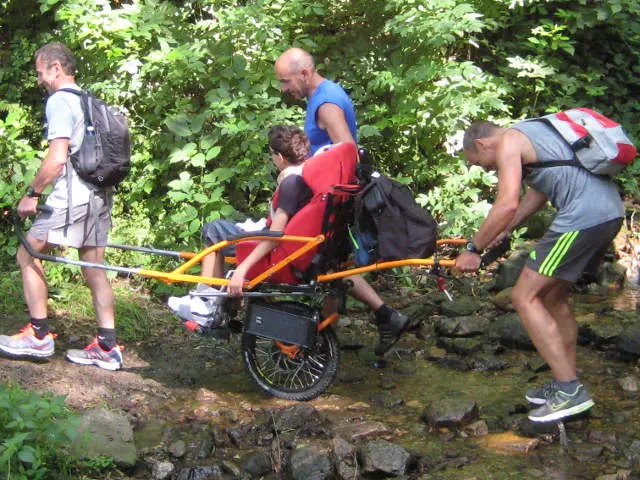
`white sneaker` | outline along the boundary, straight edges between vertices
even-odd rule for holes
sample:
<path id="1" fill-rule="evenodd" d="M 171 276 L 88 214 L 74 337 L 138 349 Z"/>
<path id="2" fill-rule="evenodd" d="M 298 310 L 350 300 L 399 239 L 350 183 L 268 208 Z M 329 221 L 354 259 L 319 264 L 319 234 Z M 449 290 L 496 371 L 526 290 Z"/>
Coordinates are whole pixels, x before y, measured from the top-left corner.
<path id="1" fill-rule="evenodd" d="M 211 315 L 215 310 L 215 306 L 212 301 L 203 297 L 192 297 L 190 304 L 190 312 L 195 316 L 203 317 L 207 317 Z"/>
<path id="2" fill-rule="evenodd" d="M 168 306 L 182 319 L 187 322 L 194 322 L 199 326 L 205 328 L 212 327 L 215 322 L 220 320 L 218 313 L 220 308 L 226 297 L 217 295 L 213 295 L 207 298 L 206 294 L 220 293 L 220 290 L 205 284 L 199 284 L 188 295 L 181 297 L 169 297 L 168 302 Z"/>
<path id="3" fill-rule="evenodd" d="M 173 296 L 168 298 L 167 304 L 170 309 L 183 318 L 186 316 L 190 316 L 190 312 L 192 311 L 192 306 L 195 306 L 195 311 L 202 315 L 207 315 L 210 311 L 203 304 L 207 301 L 202 297 L 192 295 L 194 294 L 205 293 L 218 293 L 220 290 L 205 284 L 197 284 L 196 288 L 186 295 L 181 297 L 177 297 Z"/>

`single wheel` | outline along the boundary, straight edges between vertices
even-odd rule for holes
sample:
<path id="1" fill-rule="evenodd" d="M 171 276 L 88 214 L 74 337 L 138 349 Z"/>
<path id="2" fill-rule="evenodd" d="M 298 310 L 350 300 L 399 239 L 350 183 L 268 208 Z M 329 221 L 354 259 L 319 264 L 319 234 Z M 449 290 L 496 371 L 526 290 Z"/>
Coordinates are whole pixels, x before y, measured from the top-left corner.
<path id="1" fill-rule="evenodd" d="M 317 333 L 314 348 L 304 348 L 282 343 L 275 340 L 249 334 L 243 332 L 242 343 L 243 361 L 246 369 L 259 386 L 268 393 L 274 396 L 288 400 L 307 401 L 317 397 L 323 393 L 336 378 L 339 359 L 339 351 L 337 339 L 333 330 L 329 327 Z"/>

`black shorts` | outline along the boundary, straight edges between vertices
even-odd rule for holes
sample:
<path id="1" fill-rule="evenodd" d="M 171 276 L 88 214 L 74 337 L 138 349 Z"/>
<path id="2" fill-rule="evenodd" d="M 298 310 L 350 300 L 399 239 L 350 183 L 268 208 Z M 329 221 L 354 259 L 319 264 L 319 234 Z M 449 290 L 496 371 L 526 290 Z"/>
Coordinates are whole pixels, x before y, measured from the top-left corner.
<path id="1" fill-rule="evenodd" d="M 549 230 L 537 244 L 527 260 L 526 266 L 540 274 L 545 276 L 557 278 L 575 283 L 583 273 L 595 275 L 597 268 L 610 244 L 620 230 L 622 223 L 622 217 L 595 226 L 588 229 L 562 233 Z"/>

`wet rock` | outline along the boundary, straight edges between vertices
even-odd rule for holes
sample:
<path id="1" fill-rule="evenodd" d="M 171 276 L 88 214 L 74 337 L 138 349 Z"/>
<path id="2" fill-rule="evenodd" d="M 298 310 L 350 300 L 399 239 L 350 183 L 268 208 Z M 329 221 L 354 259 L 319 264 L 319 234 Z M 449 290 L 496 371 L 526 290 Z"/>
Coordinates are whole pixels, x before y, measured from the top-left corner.
<path id="1" fill-rule="evenodd" d="M 312 405 L 306 404 L 299 404 L 274 412 L 273 419 L 269 421 L 264 427 L 271 426 L 278 432 L 286 430 L 298 430 L 299 436 L 321 436 L 331 438 L 331 433 L 328 422 Z"/>
<path id="2" fill-rule="evenodd" d="M 616 443 L 617 439 L 615 433 L 610 431 L 596 430 L 590 430 L 587 435 L 587 440 L 594 443 L 607 444 L 612 445 Z"/>
<path id="3" fill-rule="evenodd" d="M 152 467 L 152 480 L 165 480 L 169 478 L 175 470 L 175 466 L 171 462 L 165 461 L 160 461 L 154 463 Z"/>
<path id="4" fill-rule="evenodd" d="M 594 480 L 630 480 L 632 472 L 629 470 L 618 470 L 616 473 L 612 474 L 601 475 L 595 478 L 597 479 Z"/>
<path id="5" fill-rule="evenodd" d="M 624 328 L 620 323 L 619 319 L 612 316 L 604 315 L 596 315 L 594 314 L 577 318 L 579 329 L 579 335 L 595 346 L 600 347 L 615 343 L 623 332 Z"/>
<path id="6" fill-rule="evenodd" d="M 82 458 L 92 458 L 98 456 L 110 457 L 119 465 L 125 467 L 131 467 L 135 465 L 137 458 L 137 453 L 133 438 L 133 430 L 127 416 L 123 413 L 110 411 L 105 409 L 93 409 L 80 414 L 78 429 L 79 437 L 72 445 L 72 451 Z M 88 442 L 81 441 L 84 434 L 88 434 L 92 440 Z"/>
<path id="7" fill-rule="evenodd" d="M 558 427 L 556 422 L 530 422 L 527 417 L 524 416 L 513 420 L 511 427 L 517 434 L 527 437 L 553 436 L 558 435 Z"/>
<path id="8" fill-rule="evenodd" d="M 460 428 L 478 418 L 479 412 L 477 404 L 473 400 L 457 399 L 447 399 L 435 402 L 428 406 L 423 412 L 422 417 L 427 423 L 433 427 L 438 428 L 444 427 L 449 428 Z"/>
<path id="9" fill-rule="evenodd" d="M 640 322 L 636 322 L 635 324 L 625 329 L 617 340 L 617 346 L 620 351 L 639 357 L 640 357 Z"/>
<path id="10" fill-rule="evenodd" d="M 532 358 L 529 358 L 526 363 L 527 368 L 533 372 L 538 373 L 549 370 L 550 369 L 548 365 L 543 358 L 537 355 Z"/>
<path id="11" fill-rule="evenodd" d="M 470 297 L 460 297 L 451 302 L 443 302 L 440 306 L 440 312 L 447 317 L 460 317 L 472 315 L 479 309 L 478 303 Z"/>
<path id="12" fill-rule="evenodd" d="M 468 371 L 472 369 L 467 362 L 467 361 L 457 356 L 451 355 L 447 355 L 437 361 L 438 365 L 449 368 L 459 371 Z"/>
<path id="13" fill-rule="evenodd" d="M 362 422 L 362 423 L 338 425 L 334 430 L 335 434 L 351 441 L 356 441 L 361 439 L 374 437 L 389 434 L 390 430 L 387 426 L 379 422 Z"/>
<path id="14" fill-rule="evenodd" d="M 476 316 L 463 316 L 454 318 L 444 317 L 440 317 L 435 320 L 434 325 L 435 330 L 438 335 L 448 337 L 465 337 L 483 334 L 490 323 L 488 319 Z"/>
<path id="15" fill-rule="evenodd" d="M 500 263 L 494 286 L 494 290 L 500 291 L 514 286 L 526 262 L 529 252 L 527 251 L 520 251 L 512 253 L 506 261 Z"/>
<path id="16" fill-rule="evenodd" d="M 626 268 L 623 266 L 616 263 L 607 262 L 603 262 L 599 267 L 596 275 L 598 284 L 610 288 L 621 288 L 624 286 L 626 278 Z"/>
<path id="17" fill-rule="evenodd" d="M 333 452 L 336 458 L 340 461 L 344 459 L 350 459 L 354 457 L 356 451 L 354 446 L 343 438 L 338 436 L 333 439 Z"/>
<path id="18" fill-rule="evenodd" d="M 241 477 L 242 473 L 242 472 L 239 466 L 235 463 L 229 460 L 223 460 L 221 464 L 222 470 L 230 474 L 235 478 L 237 478 Z"/>
<path id="19" fill-rule="evenodd" d="M 365 475 L 370 475 L 385 476 L 383 475 L 396 476 L 403 475 L 407 469 L 411 456 L 403 447 L 381 439 L 377 439 L 367 443 L 358 449 L 358 457 L 362 466 L 362 470 Z"/>
<path id="20" fill-rule="evenodd" d="M 495 341 L 499 341 L 503 346 L 529 349 L 533 349 L 534 347 L 527 333 L 521 323 L 516 313 L 510 313 L 497 317 L 491 324 L 487 332 L 489 339 Z"/>
<path id="21" fill-rule="evenodd" d="M 638 386 L 638 379 L 633 376 L 628 376 L 623 378 L 619 381 L 622 389 L 625 393 L 632 394 L 637 394 L 639 389 Z"/>
<path id="22" fill-rule="evenodd" d="M 438 306 L 428 296 L 424 296 L 409 305 L 402 310 L 404 314 L 410 318 L 413 325 L 417 325 L 425 322 L 432 315 L 438 312 Z"/>
<path id="23" fill-rule="evenodd" d="M 480 420 L 473 422 L 464 427 L 463 432 L 467 435 L 473 437 L 480 437 L 485 436 L 489 434 L 489 429 L 486 422 L 483 420 Z"/>
<path id="24" fill-rule="evenodd" d="M 427 350 L 426 358 L 429 360 L 439 360 L 445 357 L 447 354 L 446 349 L 435 346 L 430 346 Z"/>
<path id="25" fill-rule="evenodd" d="M 407 376 L 415 374 L 417 372 L 417 368 L 415 364 L 413 363 L 402 363 L 394 365 L 393 370 L 396 373 Z"/>
<path id="26" fill-rule="evenodd" d="M 483 349 L 485 343 L 482 338 L 475 337 L 473 338 L 439 338 L 437 342 L 438 346 L 445 349 L 447 352 L 457 354 L 463 356 L 467 356 L 480 351 Z"/>
<path id="27" fill-rule="evenodd" d="M 341 480 L 353 480 L 358 478 L 358 467 L 346 461 L 341 461 L 338 463 L 337 470 L 338 478 Z"/>
<path id="28" fill-rule="evenodd" d="M 633 466 L 640 466 L 640 440 L 634 440 L 625 450 L 625 454 L 627 458 L 631 462 Z"/>
<path id="29" fill-rule="evenodd" d="M 498 371 L 503 370 L 510 367 L 510 364 L 506 361 L 498 358 L 492 355 L 482 354 L 478 354 L 470 358 L 467 363 L 472 370 L 483 371 Z"/>
<path id="30" fill-rule="evenodd" d="M 433 335 L 433 329 L 431 325 L 427 325 L 423 323 L 422 323 L 416 328 L 415 333 L 416 337 L 421 340 L 426 341 L 430 339 Z"/>
<path id="31" fill-rule="evenodd" d="M 241 461 L 242 465 L 242 469 L 254 478 L 258 478 L 268 473 L 273 471 L 273 468 L 270 456 L 264 452 L 258 451 L 256 452 L 252 452 L 243 457 Z"/>
<path id="32" fill-rule="evenodd" d="M 168 448 L 169 453 L 176 458 L 182 458 L 186 453 L 187 447 L 185 441 L 179 440 L 172 443 Z"/>
<path id="33" fill-rule="evenodd" d="M 512 291 L 512 288 L 507 288 L 502 290 L 492 297 L 490 299 L 491 303 L 492 303 L 497 307 L 502 310 L 509 311 L 513 311 L 512 299 L 511 295 Z"/>
<path id="34" fill-rule="evenodd" d="M 505 453 L 528 453 L 539 445 L 540 441 L 538 438 L 528 438 L 519 436 L 512 432 L 503 432 L 505 433 L 490 434 L 483 440 L 487 449 Z"/>
<path id="35" fill-rule="evenodd" d="M 357 402 L 352 404 L 351 404 L 346 407 L 348 411 L 359 411 L 366 410 L 371 408 L 371 405 L 365 402 Z"/>
<path id="36" fill-rule="evenodd" d="M 220 467 L 213 465 L 215 466 L 202 466 L 186 468 L 181 469 L 176 476 L 174 480 L 222 480 L 228 478 L 227 476 L 222 473 Z"/>
<path id="37" fill-rule="evenodd" d="M 215 449 L 213 442 L 210 436 L 206 435 L 201 435 L 200 437 L 193 440 L 188 444 L 187 449 L 187 458 L 195 460 L 201 460 L 206 458 L 210 456 Z"/>
<path id="38" fill-rule="evenodd" d="M 322 480 L 334 478 L 334 469 L 332 460 L 328 453 L 313 445 L 296 449 L 292 452 L 290 462 L 290 471 L 292 480 Z"/>
<path id="39" fill-rule="evenodd" d="M 229 440 L 227 435 L 223 428 L 218 425 L 214 425 L 212 429 L 212 436 L 215 447 L 222 448 L 229 446 Z"/>
<path id="40" fill-rule="evenodd" d="M 572 446 L 571 457 L 578 461 L 578 462 L 585 463 L 593 462 L 601 456 L 605 448 L 601 445 L 579 444 Z"/>
<path id="41" fill-rule="evenodd" d="M 237 447 L 256 446 L 261 446 L 268 445 L 273 437 L 273 434 L 269 424 L 262 425 L 241 425 L 237 427 L 233 427 L 226 429 L 227 434 L 232 444 Z"/>
<path id="42" fill-rule="evenodd" d="M 391 408 L 399 406 L 404 404 L 404 400 L 400 398 L 393 395 L 387 391 L 382 392 L 375 392 L 370 395 L 371 402 L 377 406 L 385 408 Z"/>

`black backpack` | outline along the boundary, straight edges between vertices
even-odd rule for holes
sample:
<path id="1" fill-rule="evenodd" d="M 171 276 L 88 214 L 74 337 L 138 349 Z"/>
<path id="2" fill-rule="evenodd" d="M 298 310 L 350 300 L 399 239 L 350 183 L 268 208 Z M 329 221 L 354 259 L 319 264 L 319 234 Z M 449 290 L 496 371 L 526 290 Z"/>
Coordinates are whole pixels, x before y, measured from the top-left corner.
<path id="1" fill-rule="evenodd" d="M 355 197 L 354 205 L 355 223 L 350 233 L 352 242 L 355 247 L 355 261 L 360 265 L 380 260 L 385 261 L 412 258 L 428 258 L 434 253 L 437 239 L 437 223 L 428 211 L 418 205 L 408 187 L 375 171 L 369 181 Z"/>
<path id="2" fill-rule="evenodd" d="M 87 91 L 83 91 L 67 88 L 56 90 L 77 94 L 80 98 L 84 114 L 85 130 L 84 139 L 78 151 L 70 156 L 72 166 L 83 180 L 99 188 L 104 188 L 118 185 L 127 175 L 131 167 L 131 152 L 130 137 L 127 120 L 117 108 L 110 106 Z"/>

